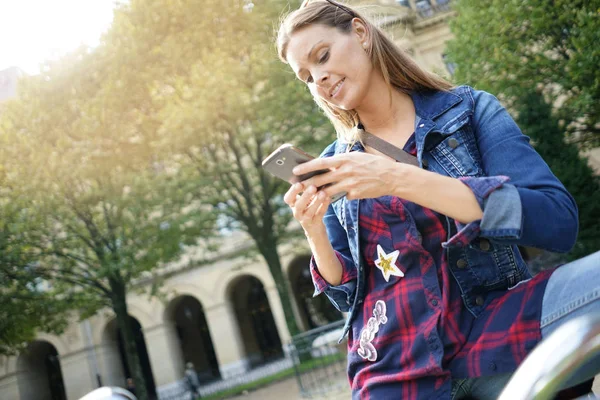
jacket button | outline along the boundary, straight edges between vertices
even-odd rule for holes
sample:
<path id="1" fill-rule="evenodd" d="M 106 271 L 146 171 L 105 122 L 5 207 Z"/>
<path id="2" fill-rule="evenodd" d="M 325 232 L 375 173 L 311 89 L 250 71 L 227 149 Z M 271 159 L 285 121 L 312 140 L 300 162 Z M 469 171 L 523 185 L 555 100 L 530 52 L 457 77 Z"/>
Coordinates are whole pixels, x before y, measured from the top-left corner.
<path id="1" fill-rule="evenodd" d="M 464 269 L 467 265 L 467 261 L 464 259 L 459 259 L 457 262 L 457 267 L 461 269 Z"/>
<path id="2" fill-rule="evenodd" d="M 454 138 L 452 138 L 448 140 L 448 145 L 453 149 L 455 149 L 458 145 L 459 144 L 457 140 Z"/>
<path id="3" fill-rule="evenodd" d="M 478 306 L 482 306 L 484 303 L 484 298 L 481 296 L 477 296 L 475 300 L 476 305 Z"/>
<path id="4" fill-rule="evenodd" d="M 428 166 L 428 161 L 427 159 L 423 159 L 422 161 L 422 165 L 425 170 Z"/>
<path id="5" fill-rule="evenodd" d="M 490 244 L 489 240 L 485 239 L 480 239 L 480 241 L 479 246 L 481 250 L 485 251 L 489 251 L 490 249 Z"/>

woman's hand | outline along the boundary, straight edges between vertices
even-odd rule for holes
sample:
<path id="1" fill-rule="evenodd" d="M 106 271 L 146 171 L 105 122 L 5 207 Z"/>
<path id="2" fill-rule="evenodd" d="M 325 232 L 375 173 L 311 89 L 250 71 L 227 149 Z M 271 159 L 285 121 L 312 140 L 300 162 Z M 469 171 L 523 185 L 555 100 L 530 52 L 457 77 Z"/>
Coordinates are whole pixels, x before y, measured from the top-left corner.
<path id="1" fill-rule="evenodd" d="M 446 176 L 422 169 L 412 165 L 397 162 L 386 157 L 358 152 L 352 152 L 309 161 L 294 168 L 294 174 L 299 175 L 318 170 L 328 169 L 331 171 L 311 178 L 301 182 L 306 186 L 320 187 L 324 185 L 330 185 L 319 190 L 319 194 L 324 193 L 327 199 L 340 192 L 347 192 L 346 198 L 350 200 L 368 198 L 375 198 L 387 195 L 396 196 L 440 213 L 464 224 L 479 220 L 483 217 L 483 211 L 471 189 L 458 179 Z"/>
<path id="2" fill-rule="evenodd" d="M 306 185 L 302 183 L 296 183 L 290 187 L 284 196 L 284 202 L 290 206 L 293 212 L 293 216 L 301 225 L 307 234 L 316 230 L 324 230 L 323 218 L 330 202 L 329 197 L 322 191 L 317 192 L 316 186 L 310 185 Z"/>
<path id="3" fill-rule="evenodd" d="M 350 152 L 329 157 L 312 160 L 294 168 L 294 174 L 299 175 L 318 170 L 330 169 L 330 172 L 315 176 L 302 182 L 306 187 L 311 186 L 319 187 L 329 185 L 318 192 L 324 192 L 328 198 L 341 192 L 346 192 L 347 199 L 377 198 L 386 195 L 393 195 L 401 192 L 401 188 L 408 185 L 408 176 L 411 169 L 419 169 L 413 166 L 396 162 L 386 157 L 360 152 Z"/>

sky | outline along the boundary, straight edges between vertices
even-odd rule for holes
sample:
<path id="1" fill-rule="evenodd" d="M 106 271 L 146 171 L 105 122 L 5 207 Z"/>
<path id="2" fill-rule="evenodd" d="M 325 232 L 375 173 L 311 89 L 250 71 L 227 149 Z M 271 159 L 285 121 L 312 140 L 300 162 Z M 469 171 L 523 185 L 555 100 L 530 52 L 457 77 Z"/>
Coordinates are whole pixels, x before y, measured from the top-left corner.
<path id="1" fill-rule="evenodd" d="M 17 66 L 29 74 L 35 74 L 39 72 L 39 64 L 48 59 L 52 59 L 76 49 L 82 43 L 93 47 L 98 44 L 101 34 L 110 27 L 115 0 L 0 0 L 0 71 L 12 66 Z"/>

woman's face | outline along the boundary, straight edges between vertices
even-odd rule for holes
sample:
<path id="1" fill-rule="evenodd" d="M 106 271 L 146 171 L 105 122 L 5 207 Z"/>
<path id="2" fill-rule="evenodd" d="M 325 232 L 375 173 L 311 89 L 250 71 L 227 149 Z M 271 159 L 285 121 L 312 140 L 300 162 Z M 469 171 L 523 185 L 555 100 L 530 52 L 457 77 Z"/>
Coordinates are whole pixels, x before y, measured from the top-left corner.
<path id="1" fill-rule="evenodd" d="M 366 41 L 366 31 L 363 24 L 360 20 L 354 19 L 351 33 L 344 33 L 337 29 L 317 24 L 308 26 L 297 31 L 291 36 L 287 49 L 287 60 L 299 79 L 308 85 L 312 94 L 341 109 L 350 110 L 358 108 L 366 96 L 373 70 L 372 63 L 363 46 Z"/>

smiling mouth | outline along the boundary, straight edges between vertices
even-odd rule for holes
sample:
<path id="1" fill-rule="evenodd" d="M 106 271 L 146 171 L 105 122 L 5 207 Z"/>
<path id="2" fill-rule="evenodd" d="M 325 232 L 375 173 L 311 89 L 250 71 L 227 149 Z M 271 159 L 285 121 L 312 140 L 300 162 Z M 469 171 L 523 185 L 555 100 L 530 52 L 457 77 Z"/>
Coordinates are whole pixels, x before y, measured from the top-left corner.
<path id="1" fill-rule="evenodd" d="M 341 87 L 345 80 L 345 78 L 343 78 L 334 86 L 330 94 L 330 97 L 334 97 L 339 91 Z"/>

